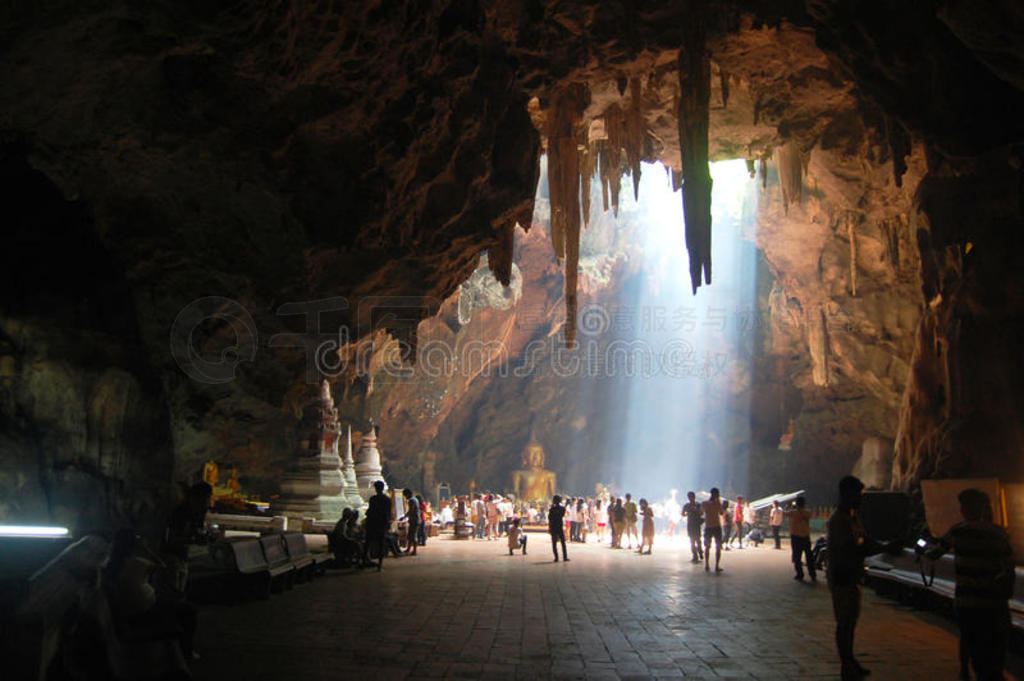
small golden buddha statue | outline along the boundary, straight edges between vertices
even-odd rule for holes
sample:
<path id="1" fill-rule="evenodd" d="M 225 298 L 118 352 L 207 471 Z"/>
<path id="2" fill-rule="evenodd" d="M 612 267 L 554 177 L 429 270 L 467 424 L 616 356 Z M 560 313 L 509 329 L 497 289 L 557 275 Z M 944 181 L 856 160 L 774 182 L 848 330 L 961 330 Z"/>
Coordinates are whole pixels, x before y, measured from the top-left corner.
<path id="1" fill-rule="evenodd" d="M 211 459 L 204 464 L 202 472 L 202 480 L 212 487 L 217 485 L 219 478 L 219 468 L 215 461 Z"/>
<path id="2" fill-rule="evenodd" d="M 527 446 L 522 456 L 523 469 L 513 471 L 513 489 L 518 500 L 529 502 L 549 500 L 555 493 L 556 485 L 556 474 L 551 471 L 544 469 L 545 455 L 542 445 L 532 440 Z"/>

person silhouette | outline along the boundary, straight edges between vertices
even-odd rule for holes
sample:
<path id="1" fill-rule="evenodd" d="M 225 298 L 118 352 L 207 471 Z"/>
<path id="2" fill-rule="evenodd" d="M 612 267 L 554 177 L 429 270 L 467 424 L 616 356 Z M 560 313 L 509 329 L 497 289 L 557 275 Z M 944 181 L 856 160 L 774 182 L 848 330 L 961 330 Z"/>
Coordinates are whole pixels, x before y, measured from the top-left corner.
<path id="1" fill-rule="evenodd" d="M 841 663 L 841 681 L 857 681 L 870 673 L 854 657 L 854 635 L 860 612 L 861 596 L 861 581 L 864 571 L 864 558 L 884 551 L 891 552 L 898 549 L 898 543 L 883 544 L 869 538 L 857 514 L 861 502 L 864 485 L 858 478 L 848 474 L 839 481 L 839 505 L 828 521 L 827 540 L 829 555 L 827 575 L 836 621 L 835 639 Z"/>
<path id="2" fill-rule="evenodd" d="M 402 492 L 407 510 L 405 518 L 407 523 L 407 547 L 405 551 L 406 554 L 417 555 L 419 531 L 422 518 L 418 499 L 413 494 L 412 489 L 406 488 Z"/>
<path id="3" fill-rule="evenodd" d="M 989 496 L 979 489 L 965 489 L 957 496 L 964 521 L 955 525 L 926 553 L 933 561 L 949 550 L 954 551 L 956 582 L 954 603 L 960 634 L 961 662 L 960 679 L 969 679 L 968 660 L 974 669 L 978 681 L 1003 680 L 1010 623 L 1008 599 L 1012 597 L 1015 573 L 1012 550 L 1006 531 L 992 522 L 992 510 Z"/>
<path id="4" fill-rule="evenodd" d="M 549 532 L 551 536 L 552 548 L 554 555 L 554 562 L 558 562 L 559 558 L 558 553 L 558 542 L 561 541 L 562 556 L 564 562 L 568 562 L 565 537 L 564 518 L 566 510 L 561 504 L 561 497 L 555 494 L 552 499 L 552 505 L 548 512 Z"/>
<path id="5" fill-rule="evenodd" d="M 795 499 L 795 507 L 786 514 L 789 521 L 791 548 L 791 559 L 794 565 L 795 573 L 794 579 L 802 581 L 804 576 L 802 561 L 806 561 L 808 571 L 811 581 L 816 581 L 816 573 L 811 544 L 810 533 L 810 525 L 811 513 L 806 508 L 806 500 L 802 495 Z"/>
<path id="6" fill-rule="evenodd" d="M 701 507 L 696 501 L 695 494 L 692 490 L 687 493 L 687 501 L 682 510 L 682 515 L 686 518 L 687 530 L 692 557 L 691 562 L 695 564 L 702 562 L 704 557 L 701 541 L 701 527 L 704 521 L 701 511 Z"/>
<path id="7" fill-rule="evenodd" d="M 373 483 L 376 492 L 368 501 L 368 508 L 366 512 L 365 541 L 363 549 L 363 563 L 368 562 L 369 558 L 368 554 L 371 546 L 375 546 L 378 551 L 378 572 L 382 569 L 386 537 L 391 521 L 391 499 L 384 492 L 385 484 L 382 480 L 378 480 Z"/>
<path id="8" fill-rule="evenodd" d="M 705 521 L 704 534 L 704 552 L 705 572 L 710 571 L 710 548 L 713 540 L 716 546 L 715 563 L 715 573 L 722 572 L 720 565 L 723 541 L 722 526 L 722 517 L 725 509 L 720 498 L 720 490 L 714 486 L 710 491 L 710 498 L 702 503 L 702 510 Z"/>

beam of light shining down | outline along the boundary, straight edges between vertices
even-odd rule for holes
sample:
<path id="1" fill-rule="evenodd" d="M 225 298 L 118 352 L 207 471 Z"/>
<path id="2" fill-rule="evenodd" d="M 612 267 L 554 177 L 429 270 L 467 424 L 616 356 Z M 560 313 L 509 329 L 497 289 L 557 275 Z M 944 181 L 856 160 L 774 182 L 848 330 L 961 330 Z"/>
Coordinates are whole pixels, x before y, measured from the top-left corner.
<path id="1" fill-rule="evenodd" d="M 749 177 L 744 160 L 712 163 L 712 241 L 713 283 L 692 294 L 685 246 L 681 194 L 673 191 L 661 164 L 643 167 L 638 205 L 624 188 L 619 222 L 636 220 L 633 248 L 643 261 L 635 264 L 635 273 L 620 290 L 619 299 L 605 303 L 624 311 L 631 321 L 613 343 L 631 343 L 631 351 L 648 352 L 654 360 L 650 372 L 633 370 L 626 376 L 614 376 L 620 388 L 604 427 L 622 431 L 606 441 L 621 449 L 619 457 L 608 451 L 611 481 L 622 491 L 656 500 L 668 496 L 669 489 L 696 490 L 719 486 L 725 494 L 746 493 L 750 403 L 756 305 L 757 248 L 753 241 L 757 197 L 756 182 Z M 622 363 L 614 365 L 613 370 L 621 374 Z"/>

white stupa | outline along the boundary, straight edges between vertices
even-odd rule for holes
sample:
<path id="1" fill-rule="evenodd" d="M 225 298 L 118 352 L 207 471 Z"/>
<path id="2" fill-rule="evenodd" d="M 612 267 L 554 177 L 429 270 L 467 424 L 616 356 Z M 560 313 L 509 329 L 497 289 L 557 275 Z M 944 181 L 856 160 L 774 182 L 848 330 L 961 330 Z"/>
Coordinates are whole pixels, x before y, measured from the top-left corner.
<path id="1" fill-rule="evenodd" d="M 342 475 L 343 483 L 342 496 L 345 501 L 346 506 L 350 507 L 358 511 L 363 509 L 366 504 L 359 492 L 359 486 L 356 474 L 353 456 L 352 435 L 351 426 L 347 426 L 347 430 L 346 447 L 344 456 L 342 459 Z"/>
<path id="2" fill-rule="evenodd" d="M 321 387 L 319 398 L 306 407 L 300 429 L 301 439 L 299 453 L 281 480 L 281 496 L 270 505 L 274 513 L 296 519 L 309 518 L 332 522 L 338 521 L 346 504 L 342 494 L 344 486 L 341 467 L 342 463 L 338 453 L 340 427 L 329 384 L 325 379 Z"/>
<path id="3" fill-rule="evenodd" d="M 376 492 L 372 487 L 375 481 L 383 479 L 380 454 L 377 448 L 377 439 L 372 421 L 367 431 L 363 435 L 359 451 L 356 457 L 355 472 L 359 495 L 366 501 Z"/>

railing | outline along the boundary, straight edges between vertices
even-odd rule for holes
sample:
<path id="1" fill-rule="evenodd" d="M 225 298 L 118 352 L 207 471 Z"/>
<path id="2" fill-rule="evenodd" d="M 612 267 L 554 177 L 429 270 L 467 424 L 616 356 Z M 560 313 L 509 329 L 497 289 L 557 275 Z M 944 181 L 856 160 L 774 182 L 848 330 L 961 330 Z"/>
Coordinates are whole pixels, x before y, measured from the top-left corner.
<path id="1" fill-rule="evenodd" d="M 924 590 L 942 597 L 952 600 L 955 594 L 955 558 L 948 553 L 935 560 L 920 556 L 913 549 L 904 549 L 900 554 L 893 556 L 882 554 L 868 558 L 865 562 L 869 578 L 882 579 L 896 582 L 907 588 Z M 1024 631 L 1024 568 L 1017 567 L 1014 594 L 1010 604 L 1013 626 Z"/>
<path id="2" fill-rule="evenodd" d="M 273 517 L 208 513 L 206 517 L 206 525 L 216 525 L 223 530 L 232 530 L 251 531 L 263 533 L 284 532 L 287 524 L 287 519 L 283 516 L 271 516 Z"/>

